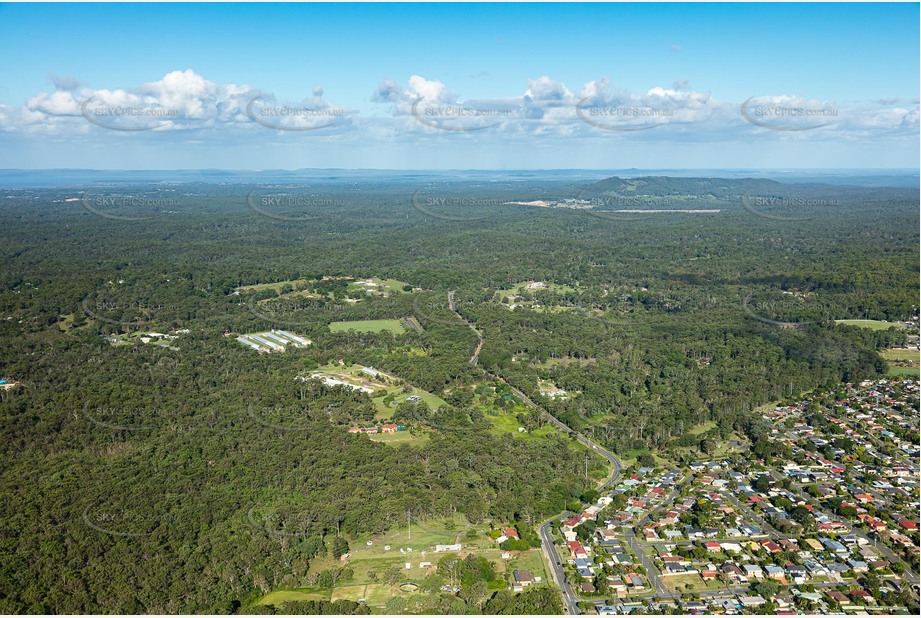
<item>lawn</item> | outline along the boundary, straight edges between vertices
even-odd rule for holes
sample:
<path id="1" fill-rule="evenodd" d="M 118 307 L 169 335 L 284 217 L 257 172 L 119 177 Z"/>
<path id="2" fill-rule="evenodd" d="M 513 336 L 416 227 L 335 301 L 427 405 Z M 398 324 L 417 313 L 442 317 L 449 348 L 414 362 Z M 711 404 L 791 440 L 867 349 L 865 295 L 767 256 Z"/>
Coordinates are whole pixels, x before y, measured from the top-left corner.
<path id="1" fill-rule="evenodd" d="M 887 373 L 891 376 L 912 376 L 919 377 L 921 374 L 921 368 L 917 367 L 912 367 L 890 366 Z"/>
<path id="2" fill-rule="evenodd" d="M 891 349 L 880 352 L 880 355 L 887 360 L 912 361 L 916 363 L 921 359 L 921 351 L 914 349 Z"/>
<path id="3" fill-rule="evenodd" d="M 379 320 L 367 320 L 347 321 L 333 322 L 328 325 L 331 332 L 346 332 L 350 330 L 366 333 L 379 333 L 385 331 L 389 331 L 395 334 L 402 334 L 406 332 L 399 319 L 383 319 Z"/>
<path id="4" fill-rule="evenodd" d="M 873 320 L 851 319 L 844 319 L 842 320 L 835 320 L 836 324 L 841 324 L 871 329 L 874 330 L 884 330 L 891 327 L 904 328 L 898 324 L 891 322 Z"/>
<path id="5" fill-rule="evenodd" d="M 484 413 L 485 418 L 492 424 L 491 434 L 498 435 L 511 433 L 523 439 L 540 439 L 554 433 L 559 433 L 557 429 L 548 423 L 543 427 L 533 431 L 519 432 L 518 429 L 521 425 L 516 416 L 516 410 L 505 412 L 506 411 L 499 412 L 488 408 Z"/>
<path id="6" fill-rule="evenodd" d="M 705 582 L 698 574 L 691 574 L 689 575 L 681 575 L 662 577 L 662 582 L 669 590 L 673 591 L 684 592 L 690 590 L 698 591 L 711 590 L 718 590 L 726 588 L 723 584 L 717 580 L 710 580 Z"/>
<path id="7" fill-rule="evenodd" d="M 919 370 L 919 357 L 921 354 L 918 349 L 891 349 L 880 352 L 881 356 L 890 363 L 888 374 L 891 376 L 911 376 L 918 377 L 921 373 Z"/>
<path id="8" fill-rule="evenodd" d="M 716 427 L 717 423 L 714 421 L 708 421 L 704 423 L 690 428 L 687 431 L 688 434 L 699 435 L 704 433 Z"/>
<path id="9" fill-rule="evenodd" d="M 328 591 L 319 591 L 306 588 L 295 590 L 279 590 L 268 593 L 255 603 L 257 605 L 272 605 L 279 606 L 283 603 L 291 601 L 328 600 L 330 595 Z"/>
<path id="10" fill-rule="evenodd" d="M 543 583 L 547 581 L 548 576 L 545 570 L 545 563 L 542 554 L 542 550 L 538 548 L 533 548 L 524 552 L 510 552 L 512 557 L 507 564 L 507 571 L 510 572 L 517 569 L 526 569 L 531 571 L 532 575 L 542 578 Z M 492 559 L 492 555 L 487 557 Z"/>
<path id="11" fill-rule="evenodd" d="M 392 279 L 383 279 L 372 278 L 370 279 L 362 279 L 350 282 L 348 286 L 350 290 L 362 290 L 374 294 L 389 295 L 393 293 L 406 293 L 404 287 L 407 283 Z M 365 283 L 370 280 L 374 285 L 369 286 Z"/>
<path id="12" fill-rule="evenodd" d="M 368 436 L 371 441 L 393 444 L 404 443 L 414 443 L 418 446 L 429 441 L 428 435 L 414 435 L 408 431 L 400 431 L 394 434 L 373 434 Z"/>
<path id="13" fill-rule="evenodd" d="M 507 562 L 501 558 L 502 550 L 487 536 L 488 526 L 484 524 L 471 524 L 462 514 L 447 518 L 422 521 L 412 519 L 411 538 L 405 522 L 381 535 L 363 535 L 350 543 L 350 555 L 346 565 L 354 572 L 351 579 L 335 586 L 332 591 L 321 591 L 309 588 L 273 591 L 260 599 L 256 604 L 272 604 L 277 606 L 286 601 L 321 599 L 335 600 L 344 599 L 355 601 L 365 599 L 368 605 L 377 608 L 383 608 L 388 599 L 395 595 L 407 597 L 424 593 L 418 591 L 402 592 L 395 586 L 381 583 L 383 576 L 392 569 L 400 571 L 400 582 L 421 582 L 432 567 L 419 567 L 420 562 L 431 562 L 434 568 L 442 558 L 456 556 L 463 557 L 470 553 L 482 556 L 495 564 L 499 573 L 514 569 L 529 569 L 533 574 L 546 580 L 547 576 L 540 549 L 534 548 L 525 552 L 509 552 L 512 556 Z M 329 555 L 311 561 L 310 571 L 315 573 L 342 565 Z M 462 543 L 462 552 L 434 552 L 435 544 L 451 544 Z M 411 566 L 410 570 L 405 568 L 407 561 Z"/>
<path id="14" fill-rule="evenodd" d="M 372 401 L 378 409 L 377 420 L 385 420 L 391 418 L 393 414 L 393 410 L 401 403 L 405 402 L 410 396 L 418 396 L 430 409 L 434 410 L 447 405 L 445 401 L 439 397 L 433 394 L 416 387 L 411 387 L 411 392 L 405 393 L 399 388 L 387 389 L 387 395 L 373 397 Z M 396 393 L 389 407 L 384 401 L 388 394 Z"/>

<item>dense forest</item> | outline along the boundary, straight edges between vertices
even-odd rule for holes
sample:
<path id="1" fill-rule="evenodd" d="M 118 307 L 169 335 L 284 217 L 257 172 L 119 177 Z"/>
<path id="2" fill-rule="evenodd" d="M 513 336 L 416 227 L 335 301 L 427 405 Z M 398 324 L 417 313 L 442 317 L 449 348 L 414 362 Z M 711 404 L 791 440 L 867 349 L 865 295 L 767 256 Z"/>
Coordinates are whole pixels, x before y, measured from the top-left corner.
<path id="1" fill-rule="evenodd" d="M 266 591 L 303 584 L 314 558 L 336 553 L 336 540 L 385 531 L 412 516 L 420 521 L 463 512 L 471 521 L 534 522 L 560 512 L 606 473 L 602 459 L 593 458 L 586 478 L 584 449 L 561 431 L 530 440 L 491 431 L 490 410 L 514 409 L 528 430 L 545 424 L 510 395 L 511 384 L 573 428 L 618 451 L 675 444 L 690 426 L 714 420 L 718 436 L 746 427 L 751 409 L 768 401 L 886 371 L 877 350 L 906 341 L 904 330 L 863 330 L 833 322 L 844 317 L 904 321 L 917 316 L 919 215 L 917 191 L 714 179 L 612 179 L 588 183 L 533 179 L 455 182 L 407 176 L 394 180 L 327 179 L 256 187 L 236 181 L 3 190 L 0 288 L 0 376 L 19 384 L 0 393 L 2 515 L 0 519 L 0 613 L 236 613 Z M 399 406 L 394 414 L 426 437 L 418 443 L 382 445 L 345 428 L 375 419 L 368 395 L 294 378 L 339 361 L 377 367 L 445 400 L 446 407 Z M 557 613 L 560 600 L 535 589 L 519 596 L 502 591 L 473 603 L 390 608 L 410 612 Z M 312 346 L 261 355 L 235 341 L 236 335 L 282 328 L 311 339 Z M 404 319 L 420 324 L 404 333 L 330 330 L 330 322 Z M 361 613 L 368 608 L 342 602 L 282 606 L 292 613 Z M 346 282 L 370 277 L 401 282 L 391 294 L 371 295 Z M 713 209 L 708 214 L 619 212 L 628 204 Z M 178 333 L 167 345 L 119 344 L 125 334 Z M 550 397 L 542 383 L 567 391 L 568 397 Z M 538 200 L 560 207 L 526 206 Z"/>

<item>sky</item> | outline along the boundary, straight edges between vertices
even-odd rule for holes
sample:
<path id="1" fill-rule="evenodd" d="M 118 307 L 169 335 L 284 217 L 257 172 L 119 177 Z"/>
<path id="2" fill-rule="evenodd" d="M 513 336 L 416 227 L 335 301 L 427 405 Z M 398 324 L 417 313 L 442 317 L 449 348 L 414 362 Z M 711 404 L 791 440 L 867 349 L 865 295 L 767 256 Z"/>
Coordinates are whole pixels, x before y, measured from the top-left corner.
<path id="1" fill-rule="evenodd" d="M 0 168 L 191 169 L 375 168 L 380 169 L 500 169 L 747 168 L 755 169 L 918 168 L 919 163 L 919 4 L 629 4 L 13 4 L 0 4 Z"/>

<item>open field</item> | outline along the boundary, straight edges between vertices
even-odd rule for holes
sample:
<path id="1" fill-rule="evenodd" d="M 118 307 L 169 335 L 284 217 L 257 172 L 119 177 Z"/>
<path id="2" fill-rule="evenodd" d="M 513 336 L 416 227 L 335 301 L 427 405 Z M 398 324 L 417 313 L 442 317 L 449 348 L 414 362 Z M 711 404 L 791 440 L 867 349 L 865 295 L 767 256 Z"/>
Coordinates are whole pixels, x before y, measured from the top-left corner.
<path id="1" fill-rule="evenodd" d="M 317 377 L 329 385 L 343 385 L 369 393 L 391 389 L 401 385 L 403 381 L 398 378 L 377 370 L 372 367 L 367 367 L 360 365 L 347 365 L 331 364 L 319 368 L 310 373 L 310 377 Z"/>
<path id="2" fill-rule="evenodd" d="M 333 364 L 315 369 L 311 374 L 320 376 L 329 384 L 340 383 L 365 392 L 372 396 L 372 401 L 377 409 L 376 420 L 385 420 L 392 417 L 394 409 L 401 403 L 408 401 L 410 397 L 418 397 L 420 401 L 424 402 L 433 410 L 448 405 L 443 399 L 422 389 L 408 385 L 400 378 L 372 368 L 359 365 L 344 366 Z M 389 442 L 407 441 L 411 438 L 398 439 L 391 436 L 390 439 L 380 439 Z"/>
<path id="3" fill-rule="evenodd" d="M 921 351 L 914 349 L 891 349 L 880 352 L 880 356 L 886 360 L 907 361 L 918 363 L 921 358 Z"/>
<path id="4" fill-rule="evenodd" d="M 428 441 L 428 435 L 415 435 L 408 431 L 400 431 L 394 434 L 369 434 L 368 437 L 371 441 L 391 444 L 400 443 L 412 443 L 416 446 L 420 446 Z"/>
<path id="5" fill-rule="evenodd" d="M 558 431 L 549 423 L 542 427 L 533 431 L 519 432 L 518 429 L 522 424 L 517 420 L 515 411 L 510 412 L 491 410 L 484 410 L 485 417 L 492 425 L 490 432 L 495 435 L 512 434 L 523 439 L 538 439 L 543 438 Z"/>
<path id="6" fill-rule="evenodd" d="M 575 309 L 573 306 L 545 305 L 538 300 L 529 298 L 525 299 L 520 295 L 525 294 L 539 298 L 544 293 L 554 293 L 558 294 L 573 293 L 577 290 L 570 286 L 551 283 L 526 281 L 519 283 L 508 289 L 498 290 L 500 301 L 511 309 L 518 307 L 523 307 L 538 311 L 559 311 Z"/>
<path id="7" fill-rule="evenodd" d="M 688 429 L 686 433 L 694 435 L 699 435 L 717 427 L 717 423 L 714 421 L 709 421 L 695 426 Z"/>
<path id="8" fill-rule="evenodd" d="M 896 323 L 876 320 L 851 319 L 843 319 L 834 321 L 838 324 L 841 324 L 871 329 L 874 330 L 884 330 L 891 327 L 904 328 L 904 327 Z"/>
<path id="9" fill-rule="evenodd" d="M 892 376 L 911 376 L 918 377 L 921 373 L 921 368 L 917 367 L 890 366 L 888 370 L 888 374 Z"/>
<path id="10" fill-rule="evenodd" d="M 690 574 L 688 575 L 678 575 L 662 577 L 662 582 L 667 588 L 673 592 L 696 591 L 719 590 L 724 589 L 725 585 L 721 582 L 717 580 L 704 581 L 698 574 Z"/>
<path id="11" fill-rule="evenodd" d="M 361 536 L 352 543 L 347 565 L 355 574 L 350 580 L 336 585 L 330 592 L 306 588 L 273 591 L 260 599 L 256 604 L 280 604 L 286 601 L 307 600 L 322 598 L 331 600 L 344 599 L 355 601 L 364 598 L 369 606 L 380 609 L 384 607 L 388 599 L 394 596 L 408 597 L 427 594 L 419 590 L 400 591 L 400 584 L 407 583 L 419 584 L 429 574 L 435 572 L 439 561 L 446 557 L 464 557 L 470 554 L 482 556 L 494 564 L 498 573 L 509 573 L 515 569 L 528 569 L 536 576 L 547 582 L 547 575 L 540 548 L 535 548 L 522 552 L 503 552 L 486 534 L 492 528 L 488 523 L 472 524 L 460 515 L 448 518 L 424 521 L 413 520 L 411 535 L 405 523 L 383 534 Z M 341 564 L 330 557 L 312 560 L 311 573 L 335 567 Z M 434 552 L 435 544 L 451 545 L 459 542 L 462 547 L 461 552 Z M 394 585 L 382 583 L 384 574 L 395 570 L 400 573 L 399 583 Z M 421 562 L 430 562 L 432 566 L 420 567 Z M 509 553 L 509 560 L 501 558 L 504 553 Z M 406 563 L 410 563 L 410 569 L 405 569 Z"/>
<path id="12" fill-rule="evenodd" d="M 366 333 L 377 333 L 385 331 L 389 331 L 395 334 L 402 334 L 406 332 L 400 320 L 396 319 L 383 319 L 379 320 L 364 320 L 333 322 L 328 325 L 331 332 L 346 332 L 350 330 Z"/>
<path id="13" fill-rule="evenodd" d="M 389 406 L 384 402 L 386 395 L 372 398 L 379 411 L 377 418 L 382 419 L 392 416 L 393 409 L 413 396 L 419 397 L 420 401 L 424 402 L 428 405 L 430 409 L 437 409 L 443 406 L 447 405 L 445 401 L 436 395 L 412 386 L 410 392 L 406 393 L 400 391 L 394 392 L 388 392 L 388 394 L 395 394 Z"/>
<path id="14" fill-rule="evenodd" d="M 921 376 L 921 352 L 916 349 L 891 349 L 880 352 L 880 356 L 889 362 L 888 374 L 891 376 L 902 376 L 917 377 Z"/>
<path id="15" fill-rule="evenodd" d="M 168 334 L 153 332 L 134 332 L 114 335 L 108 335 L 104 338 L 112 345 L 117 346 L 127 346 L 143 344 L 165 347 L 174 350 L 180 349 L 170 344 L 179 337 L 174 334 Z"/>
<path id="16" fill-rule="evenodd" d="M 293 287 L 299 285 L 309 286 L 311 282 L 304 279 L 297 279 L 271 283 L 249 285 L 236 287 L 235 291 L 240 292 L 259 292 L 269 290 L 278 292 L 286 286 L 291 286 Z"/>
<path id="17" fill-rule="evenodd" d="M 255 605 L 273 605 L 278 606 L 286 602 L 291 601 L 328 600 L 330 595 L 328 591 L 316 590 L 308 588 L 293 590 L 279 590 L 268 593 L 257 601 Z"/>
<path id="18" fill-rule="evenodd" d="M 404 293 L 409 291 L 404 289 L 409 284 L 393 279 L 385 279 L 372 278 L 352 281 L 348 285 L 350 290 L 363 290 L 367 293 L 373 295 L 380 295 L 387 296 L 393 293 Z"/>

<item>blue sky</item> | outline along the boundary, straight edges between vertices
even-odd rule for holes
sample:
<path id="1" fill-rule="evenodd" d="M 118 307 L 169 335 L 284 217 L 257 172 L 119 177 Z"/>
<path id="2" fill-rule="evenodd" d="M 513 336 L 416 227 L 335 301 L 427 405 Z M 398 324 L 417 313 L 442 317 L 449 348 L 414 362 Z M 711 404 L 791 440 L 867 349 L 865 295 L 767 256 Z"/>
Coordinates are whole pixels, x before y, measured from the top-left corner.
<path id="1" fill-rule="evenodd" d="M 919 9 L 917 4 L 816 4 L 283 4 L 0 5 L 0 167 L 207 168 L 254 169 L 320 167 L 377 168 L 711 168 L 918 167 Z"/>

